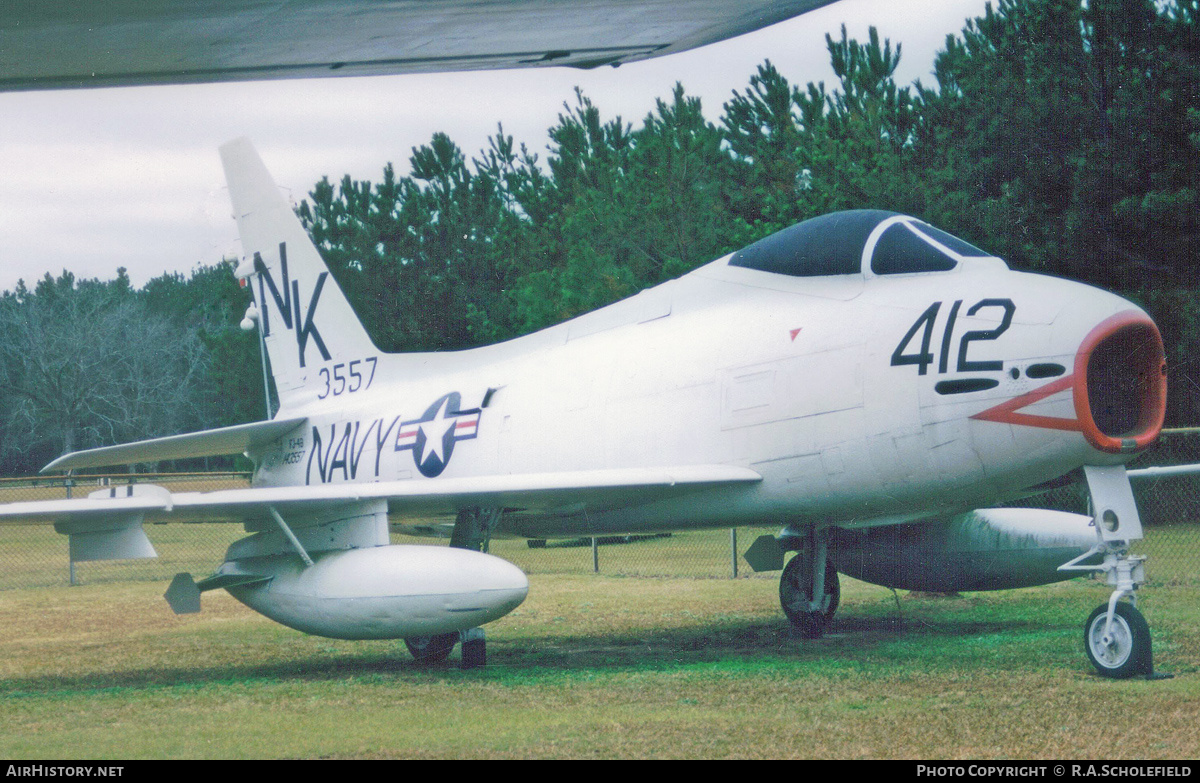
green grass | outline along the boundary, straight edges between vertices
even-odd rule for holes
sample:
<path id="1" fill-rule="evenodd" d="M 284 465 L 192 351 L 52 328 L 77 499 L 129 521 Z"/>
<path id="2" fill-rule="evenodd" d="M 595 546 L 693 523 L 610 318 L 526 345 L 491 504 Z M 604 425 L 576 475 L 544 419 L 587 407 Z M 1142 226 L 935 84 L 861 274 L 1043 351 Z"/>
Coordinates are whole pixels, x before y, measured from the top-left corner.
<path id="1" fill-rule="evenodd" d="M 793 638 L 778 608 L 776 574 L 730 579 L 728 530 L 700 532 L 601 548 L 601 575 L 592 574 L 591 547 L 530 549 L 521 541 L 494 541 L 492 550 L 530 572 L 531 595 L 517 611 L 488 627 L 488 666 L 481 670 L 416 667 L 400 642 L 343 642 L 305 636 L 259 617 L 221 591 L 205 594 L 202 614 L 176 617 L 160 597 L 173 572 L 209 573 L 241 528 L 230 525 L 147 526 L 161 558 L 140 563 L 80 563 L 78 587 L 66 587 L 66 541 L 46 528 L 0 528 L 0 561 L 8 587 L 19 577 L 38 587 L 0 590 L 0 758 L 449 758 L 1196 758 L 1200 750 L 1200 582 L 1196 568 L 1200 526 L 1180 524 L 1150 530 L 1140 549 L 1150 555 L 1150 578 L 1139 602 L 1152 628 L 1157 666 L 1178 676 L 1168 681 L 1111 681 L 1095 676 L 1082 651 L 1082 622 L 1108 589 L 1082 580 L 1039 588 L 949 598 L 906 595 L 844 579 L 843 606 L 825 639 Z M 756 533 L 739 530 L 739 549 L 744 551 Z"/>
<path id="2" fill-rule="evenodd" d="M 1157 665 L 1178 675 L 1166 681 L 1107 681 L 1093 674 L 1081 650 L 1082 621 L 1108 592 L 1087 582 L 957 598 L 901 595 L 846 579 L 843 608 L 826 639 L 794 639 L 779 614 L 773 579 L 628 578 L 586 574 L 532 574 L 530 598 L 514 613 L 488 627 L 488 666 L 479 670 L 417 667 L 398 643 L 334 641 L 301 635 L 257 616 L 221 592 L 206 594 L 202 614 L 175 618 L 161 599 L 163 584 L 133 583 L 0 591 L 0 756 L 11 758 L 447 758 L 1194 758 L 1200 755 L 1200 590 L 1195 583 L 1147 588 L 1141 603 L 1154 633 Z"/>

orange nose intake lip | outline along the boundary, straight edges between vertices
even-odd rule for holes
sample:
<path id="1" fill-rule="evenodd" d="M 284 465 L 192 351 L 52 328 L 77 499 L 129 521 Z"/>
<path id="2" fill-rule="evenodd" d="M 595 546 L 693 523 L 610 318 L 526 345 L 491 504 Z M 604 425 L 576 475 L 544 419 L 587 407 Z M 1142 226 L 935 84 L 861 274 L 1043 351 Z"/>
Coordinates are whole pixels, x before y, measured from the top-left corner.
<path id="1" fill-rule="evenodd" d="M 1165 416 L 1166 400 L 1166 367 L 1162 341 L 1156 326 L 1148 317 L 1138 311 L 1127 311 L 1108 318 L 1087 334 L 1077 352 L 1072 374 L 1057 379 L 1039 388 L 975 414 L 971 419 L 1081 433 L 1093 448 L 1108 453 L 1130 453 L 1146 447 L 1159 436 Z M 1075 418 L 1071 419 L 1022 412 L 1029 406 L 1068 389 L 1072 393 Z"/>
<path id="2" fill-rule="evenodd" d="M 1162 339 L 1154 323 L 1141 312 L 1127 311 L 1108 318 L 1091 331 L 1082 342 L 1075 359 L 1073 392 L 1075 412 L 1083 435 L 1092 446 L 1107 453 L 1131 452 L 1146 447 L 1158 437 L 1164 421 L 1166 404 L 1166 365 Z"/>

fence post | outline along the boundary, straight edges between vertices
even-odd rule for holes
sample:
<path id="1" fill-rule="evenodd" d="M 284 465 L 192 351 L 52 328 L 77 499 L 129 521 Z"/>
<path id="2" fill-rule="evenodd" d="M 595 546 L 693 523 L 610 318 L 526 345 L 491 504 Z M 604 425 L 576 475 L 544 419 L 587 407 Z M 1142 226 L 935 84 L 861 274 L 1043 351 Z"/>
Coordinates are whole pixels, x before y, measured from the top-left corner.
<path id="1" fill-rule="evenodd" d="M 72 488 L 74 484 L 73 477 L 73 471 L 68 471 L 64 480 L 64 484 L 66 491 L 66 499 L 72 499 Z M 75 564 L 70 553 L 70 547 L 68 547 L 69 575 L 69 586 L 76 586 Z"/>
<path id="2" fill-rule="evenodd" d="M 737 528 L 730 528 L 730 539 L 731 561 L 732 577 L 730 578 L 736 579 L 738 575 L 737 542 Z"/>
<path id="3" fill-rule="evenodd" d="M 599 573 L 598 543 L 597 537 L 592 537 L 591 542 L 593 561 L 593 573 Z"/>

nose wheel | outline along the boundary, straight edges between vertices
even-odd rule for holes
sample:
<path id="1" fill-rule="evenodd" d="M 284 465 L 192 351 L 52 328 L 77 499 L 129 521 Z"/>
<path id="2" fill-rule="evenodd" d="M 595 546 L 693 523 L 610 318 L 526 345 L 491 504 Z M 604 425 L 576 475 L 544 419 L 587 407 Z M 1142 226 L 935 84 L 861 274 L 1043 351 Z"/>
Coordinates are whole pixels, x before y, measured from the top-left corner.
<path id="1" fill-rule="evenodd" d="M 1084 646 L 1089 659 L 1100 675 L 1121 680 L 1137 674 L 1150 674 L 1152 670 L 1152 645 L 1148 624 L 1140 612 L 1131 603 L 1119 602 L 1113 608 L 1112 618 L 1109 622 L 1109 604 L 1102 604 L 1093 611 L 1084 626 Z"/>

